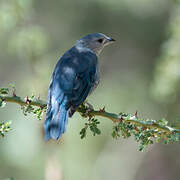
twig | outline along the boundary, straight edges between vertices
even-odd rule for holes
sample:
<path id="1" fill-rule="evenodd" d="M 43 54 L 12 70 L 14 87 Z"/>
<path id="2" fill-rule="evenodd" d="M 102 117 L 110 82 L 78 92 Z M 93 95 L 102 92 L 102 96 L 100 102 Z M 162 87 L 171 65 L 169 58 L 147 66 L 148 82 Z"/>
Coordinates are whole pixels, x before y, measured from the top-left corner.
<path id="1" fill-rule="evenodd" d="M 180 129 L 176 129 L 166 125 L 165 126 L 159 125 L 161 124 L 155 123 L 158 121 L 148 120 L 139 120 L 136 115 L 128 116 L 124 116 L 113 113 L 106 112 L 105 110 L 100 110 L 98 111 L 90 109 L 89 111 L 88 109 L 88 115 L 89 115 L 93 117 L 95 116 L 99 116 L 104 117 L 109 119 L 115 123 L 117 123 L 121 120 L 131 123 L 144 127 L 149 128 L 156 128 L 160 130 L 162 130 L 169 134 L 172 134 L 172 132 L 176 132 L 180 133 Z M 4 95 L 6 96 L 0 96 L 0 100 L 1 99 L 6 102 L 15 103 L 23 106 L 24 105 L 30 105 L 40 107 L 46 107 L 46 102 L 37 98 L 38 99 L 32 100 L 27 102 L 27 98 L 24 98 L 24 99 L 19 96 L 8 96 Z M 80 107 L 77 111 L 81 113 L 81 109 Z"/>

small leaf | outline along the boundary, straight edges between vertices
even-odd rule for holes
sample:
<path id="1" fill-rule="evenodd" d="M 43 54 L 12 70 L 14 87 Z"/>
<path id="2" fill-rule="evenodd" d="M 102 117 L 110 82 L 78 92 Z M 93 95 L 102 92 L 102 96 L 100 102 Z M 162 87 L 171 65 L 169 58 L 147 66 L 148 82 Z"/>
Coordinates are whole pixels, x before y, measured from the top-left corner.
<path id="1" fill-rule="evenodd" d="M 97 128 L 96 130 L 96 134 L 100 135 L 101 133 L 100 129 Z"/>
<path id="2" fill-rule="evenodd" d="M 86 128 L 82 128 L 80 132 L 81 138 L 82 139 L 86 137 Z"/>
<path id="3" fill-rule="evenodd" d="M 4 137 L 6 133 L 10 131 L 11 129 L 10 124 L 11 126 L 11 122 L 5 122 L 7 123 L 1 122 L 0 125 L 0 134 L 3 138 Z"/>
<path id="4" fill-rule="evenodd" d="M 1 99 L 0 100 L 0 108 L 3 108 L 6 104 L 6 102 Z"/>
<path id="5" fill-rule="evenodd" d="M 0 94 L 8 94 L 9 93 L 9 89 L 7 88 L 0 88 Z"/>
<path id="6" fill-rule="evenodd" d="M 143 150 L 147 147 L 141 144 L 139 147 L 139 151 L 145 151 Z"/>

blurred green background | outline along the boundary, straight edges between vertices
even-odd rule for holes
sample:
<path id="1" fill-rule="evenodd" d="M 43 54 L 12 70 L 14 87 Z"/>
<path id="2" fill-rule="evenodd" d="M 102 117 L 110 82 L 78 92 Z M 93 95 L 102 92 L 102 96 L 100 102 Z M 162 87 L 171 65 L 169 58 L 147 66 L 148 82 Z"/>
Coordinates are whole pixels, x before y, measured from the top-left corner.
<path id="1" fill-rule="evenodd" d="M 180 6 L 179 1 L 165 0 L 89 0 L 85 1 L 81 0 L 74 1 L 70 0 L 0 0 L 0 87 L 6 87 L 10 83 L 15 84 L 18 95 L 25 96 L 33 93 L 45 100 L 52 72 L 56 63 L 61 55 L 75 44 L 76 40 L 89 33 L 101 32 L 116 39 L 116 43 L 104 49 L 100 57 L 101 81 L 100 85 L 87 100 L 97 108 L 101 108 L 105 105 L 107 111 L 118 113 L 122 111 L 132 113 L 138 110 L 141 116 L 155 119 L 164 117 L 173 122 L 179 120 L 180 114 L 179 108 L 180 104 L 180 31 Z M 25 117 L 22 113 L 19 106 L 14 104 L 9 104 L 4 108 L 0 110 L 0 121 L 11 120 L 13 130 L 4 138 L 0 140 L 0 180 L 12 177 L 16 180 L 30 180 L 34 179 L 41 180 L 107 180 L 111 179 L 132 180 L 179 180 L 180 173 L 179 169 L 180 163 L 180 144 L 168 145 L 155 144 L 144 152 L 138 152 L 138 147 L 132 138 L 125 140 L 121 138 L 117 141 L 112 139 L 111 135 L 113 123 L 107 119 L 101 119 L 100 127 L 102 132 L 101 136 L 93 137 L 89 134 L 86 139 L 80 140 L 79 132 L 86 121 L 77 114 L 69 120 L 68 129 L 61 142 L 45 142 L 43 131 L 43 121 L 39 121 L 32 116 Z"/>

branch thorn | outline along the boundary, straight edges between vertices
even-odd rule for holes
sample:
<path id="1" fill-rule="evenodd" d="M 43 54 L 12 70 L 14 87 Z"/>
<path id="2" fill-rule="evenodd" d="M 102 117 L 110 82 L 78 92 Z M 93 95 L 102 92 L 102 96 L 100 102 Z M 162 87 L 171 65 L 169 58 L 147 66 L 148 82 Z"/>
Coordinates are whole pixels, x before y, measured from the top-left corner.
<path id="1" fill-rule="evenodd" d="M 100 112 L 104 113 L 105 111 L 105 106 L 101 109 L 100 107 L 99 112 Z"/>

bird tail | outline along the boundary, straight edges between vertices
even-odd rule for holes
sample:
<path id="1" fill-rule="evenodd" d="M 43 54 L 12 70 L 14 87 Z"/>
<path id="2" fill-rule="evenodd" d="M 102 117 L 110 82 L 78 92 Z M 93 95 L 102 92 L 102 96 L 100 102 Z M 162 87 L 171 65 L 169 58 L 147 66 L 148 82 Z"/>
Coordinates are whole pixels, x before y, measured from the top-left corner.
<path id="1" fill-rule="evenodd" d="M 45 138 L 47 141 L 51 139 L 51 138 L 56 140 L 59 139 L 66 130 L 67 125 L 68 121 L 68 109 L 66 109 L 65 105 L 61 104 L 59 104 L 56 100 L 54 103 L 50 105 L 49 109 L 47 111 L 45 123 L 44 127 L 45 131 Z"/>

